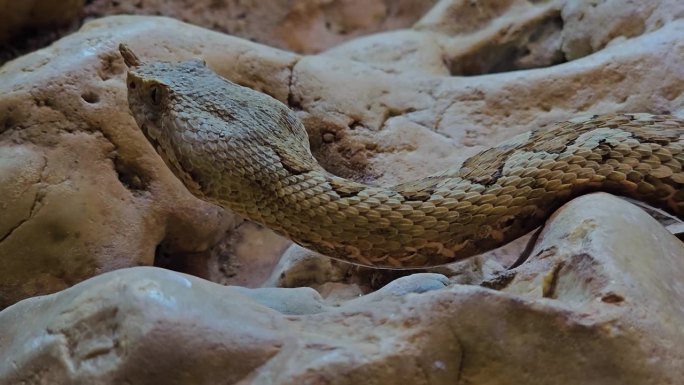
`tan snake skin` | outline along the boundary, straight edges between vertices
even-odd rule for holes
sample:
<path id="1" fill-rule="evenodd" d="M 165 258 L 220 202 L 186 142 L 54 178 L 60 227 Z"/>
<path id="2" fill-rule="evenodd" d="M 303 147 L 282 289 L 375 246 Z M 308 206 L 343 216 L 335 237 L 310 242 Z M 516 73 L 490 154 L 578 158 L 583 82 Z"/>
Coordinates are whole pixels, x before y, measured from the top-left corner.
<path id="1" fill-rule="evenodd" d="M 558 123 L 550 127 L 530 131 L 470 158 L 461 166 L 411 182 L 389 187 L 369 186 L 335 176 L 325 171 L 311 155 L 306 131 L 292 111 L 273 98 L 223 79 L 197 60 L 175 63 L 141 61 L 124 45 L 121 52 L 129 68 L 127 80 L 130 109 L 143 132 L 170 168 L 197 197 L 225 207 L 266 226 L 304 246 L 334 258 L 362 265 L 395 268 L 424 267 L 450 263 L 502 245 L 534 229 L 562 204 L 581 194 L 596 191 L 605 191 L 641 200 L 681 217 L 684 210 L 684 121 L 674 117 L 643 114 L 623 114 L 599 116 Z"/>

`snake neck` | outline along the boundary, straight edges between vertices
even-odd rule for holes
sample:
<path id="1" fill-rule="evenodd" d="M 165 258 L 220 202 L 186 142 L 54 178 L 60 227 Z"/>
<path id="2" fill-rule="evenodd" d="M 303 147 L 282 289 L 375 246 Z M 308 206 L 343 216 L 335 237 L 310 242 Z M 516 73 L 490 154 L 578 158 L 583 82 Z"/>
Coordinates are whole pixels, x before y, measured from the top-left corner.
<path id="1" fill-rule="evenodd" d="M 576 196 L 595 191 L 604 191 L 637 199 L 680 216 L 684 210 L 684 170 L 684 136 L 681 123 L 669 117 L 637 117 L 626 115 L 591 120 L 580 124 L 566 123 L 551 130 L 528 133 L 469 158 L 462 166 L 412 182 L 389 187 L 370 186 L 335 176 L 318 167 L 313 169 L 278 168 L 259 174 L 250 184 L 258 186 L 239 198 L 217 202 L 288 237 L 299 244 L 328 256 L 367 266 L 398 268 L 424 267 L 450 263 L 498 247 L 538 227 L 555 209 Z M 610 123 L 611 127 L 603 127 L 604 122 Z"/>
<path id="2" fill-rule="evenodd" d="M 515 186 L 482 186 L 446 173 L 431 176 L 414 182 L 388 187 L 366 185 L 342 178 L 319 169 L 262 184 L 261 194 L 253 194 L 251 202 L 242 197 L 233 201 L 216 201 L 248 218 L 264 225 L 302 245 L 328 256 L 367 266 L 402 268 L 444 264 L 471 256 L 483 249 L 490 249 L 518 237 L 537 225 L 542 219 L 536 217 L 541 214 L 532 200 L 525 205 L 526 197 L 514 198 L 504 193 L 515 190 Z"/>

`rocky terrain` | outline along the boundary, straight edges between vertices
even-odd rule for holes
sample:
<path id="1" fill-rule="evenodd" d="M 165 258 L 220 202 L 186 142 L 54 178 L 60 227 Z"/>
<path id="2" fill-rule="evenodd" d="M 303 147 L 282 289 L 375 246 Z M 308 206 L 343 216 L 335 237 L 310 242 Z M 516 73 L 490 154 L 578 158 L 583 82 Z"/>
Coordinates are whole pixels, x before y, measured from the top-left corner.
<path id="1" fill-rule="evenodd" d="M 529 238 L 462 262 L 424 271 L 375 270 L 337 262 L 294 245 L 268 230 L 191 195 L 166 167 L 141 133 L 127 109 L 125 67 L 116 47 L 124 42 L 147 60 L 202 59 L 223 77 L 274 96 L 294 110 L 306 125 L 313 154 L 330 172 L 362 182 L 384 184 L 410 180 L 457 164 L 481 150 L 531 128 L 580 115 L 617 112 L 667 113 L 684 118 L 684 6 L 680 1 L 536 1 L 516 0 L 217 2 L 122 1 L 65 2 L 61 13 L 33 1 L 4 13 L 0 41 L 9 46 L 25 28 L 50 31 L 87 21 L 82 27 L 47 46 L 6 62 L 0 69 L 0 310 L 0 366 L 0 384 L 218 384 L 354 384 L 358 383 L 457 384 L 676 384 L 684 375 L 684 246 L 669 230 L 636 205 L 607 194 L 592 194 L 572 201 L 550 217 L 524 265 L 509 270 Z M 34 17 L 54 11 L 58 19 Z"/>

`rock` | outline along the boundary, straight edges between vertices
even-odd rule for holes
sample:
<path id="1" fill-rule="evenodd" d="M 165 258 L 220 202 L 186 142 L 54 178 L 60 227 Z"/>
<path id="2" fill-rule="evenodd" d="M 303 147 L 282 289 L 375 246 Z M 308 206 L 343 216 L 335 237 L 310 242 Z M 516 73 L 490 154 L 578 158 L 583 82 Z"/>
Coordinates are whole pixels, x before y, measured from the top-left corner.
<path id="1" fill-rule="evenodd" d="M 413 27 L 420 31 L 438 32 L 437 38 L 443 48 L 444 62 L 452 75 L 472 75 L 548 66 L 565 61 L 561 49 L 561 33 L 564 27 L 560 14 L 561 1 L 546 1 L 540 2 L 521 0 L 505 0 L 481 2 L 474 2 L 458 0 L 443 0 L 438 3 Z"/>
<path id="2" fill-rule="evenodd" d="M 620 42 L 630 38 L 655 31 L 671 21 L 684 17 L 684 3 L 676 0 L 642 1 L 630 1 L 610 0 L 598 2 L 591 0 L 581 0 L 579 1 L 568 1 L 564 3 L 561 14 L 564 24 L 562 35 L 562 49 L 567 59 L 573 60 L 600 50 L 610 44 Z"/>
<path id="3" fill-rule="evenodd" d="M 282 260 L 282 256 L 291 244 L 289 240 L 277 235 L 267 228 L 252 222 L 244 221 L 239 227 L 229 233 L 213 251 L 214 255 L 205 261 L 199 261 L 193 256 L 180 253 L 181 256 L 186 256 L 187 266 L 202 268 L 203 274 L 194 274 L 191 270 L 182 268 L 173 270 L 189 273 L 219 283 L 251 287 L 270 286 L 265 283 L 278 263 Z"/>
<path id="4" fill-rule="evenodd" d="M 349 299 L 356 298 L 359 294 L 368 293 L 386 285 L 396 279 L 425 270 L 417 269 L 398 270 L 376 269 L 363 266 L 359 266 L 340 261 L 334 260 L 312 251 L 293 244 L 285 251 L 276 267 L 272 271 L 270 276 L 262 286 L 291 288 L 300 287 L 312 287 L 322 293 L 327 303 L 336 304 L 342 299 Z"/>
<path id="5" fill-rule="evenodd" d="M 0 236 L 0 308 L 23 298 L 56 291 L 99 273 L 122 267 L 151 264 L 162 254 L 209 254 L 228 232 L 232 232 L 243 221 L 213 205 L 202 202 L 193 197 L 167 169 L 140 133 L 127 109 L 122 81 L 125 71 L 120 58 L 114 54 L 114 42 L 100 31 L 89 37 L 74 35 L 66 38 L 48 50 L 20 58 L 0 68 L 0 145 L 3 162 L 1 179 L 13 184 L 1 186 L 2 224 Z M 83 37 L 100 51 L 82 51 Z"/>
<path id="6" fill-rule="evenodd" d="M 293 315 L 314 314 L 322 312 L 325 306 L 321 297 L 314 289 L 306 287 L 286 289 L 280 288 L 260 288 L 250 289 L 238 286 L 233 287 L 233 289 L 251 299 L 255 302 L 286 315 Z"/>
<path id="7" fill-rule="evenodd" d="M 0 38 L 0 44 L 6 43 L 12 38 L 16 39 L 24 30 L 34 29 L 49 29 L 66 25 L 76 19 L 79 15 L 83 8 L 84 0 L 68 0 L 55 2 L 47 1 L 32 1 L 28 0 L 22 1 L 0 0 Z"/>
<path id="8" fill-rule="evenodd" d="M 449 279 L 444 275 L 432 273 L 419 273 L 399 278 L 391 282 L 379 290 L 365 297 L 379 300 L 383 299 L 387 296 L 403 296 L 409 293 L 422 293 L 443 288 L 449 285 Z"/>
<path id="9" fill-rule="evenodd" d="M 640 208 L 626 201 L 605 193 L 595 193 L 574 200 L 558 210 L 548 222 L 527 262 L 515 270 L 515 277 L 503 291 L 541 298 L 550 298 L 563 303 L 567 307 L 585 312 L 589 317 L 599 313 L 605 304 L 612 304 L 617 312 L 620 308 L 641 307 L 641 322 L 653 324 L 664 330 L 670 330 L 684 339 L 682 323 L 665 321 L 684 318 L 684 309 L 678 304 L 684 296 L 684 258 L 684 244 Z"/>
<path id="10" fill-rule="evenodd" d="M 341 281 L 352 267 L 352 264 L 336 264 L 334 260 L 317 253 L 294 244 L 284 252 L 275 268 L 271 270 L 271 275 L 263 284 L 267 287 L 295 287 L 319 285 L 331 281 Z"/>
<path id="11" fill-rule="evenodd" d="M 159 0 L 139 0 L 135 2 L 99 0 L 93 0 L 85 8 L 86 15 L 93 17 L 121 14 L 160 15 L 176 18 L 189 23 L 262 43 L 271 46 L 303 53 L 315 53 L 360 36 L 384 30 L 408 27 L 433 5 L 434 0 L 342 0 L 320 1 L 310 0 L 245 2 L 200 0 L 171 2 Z"/>
<path id="12" fill-rule="evenodd" d="M 533 382 L 541 384 L 647 384 L 676 383 L 684 374 L 684 336 L 682 332 L 684 289 L 680 282 L 684 272 L 684 246 L 638 207 L 606 194 L 595 194 L 577 199 L 564 207 L 549 221 L 530 260 L 500 280 L 498 290 L 469 285 L 446 285 L 446 278 L 435 274 L 407 276 L 370 295 L 341 303 L 336 307 L 325 306 L 312 291 L 294 292 L 290 289 L 249 289 L 220 286 L 194 277 L 156 268 L 131 268 L 100 275 L 56 294 L 24 300 L 0 312 L 0 356 L 13 358 L 0 361 L 0 383 L 113 384 L 126 380 L 133 383 L 209 384 L 219 382 L 251 384 L 291 384 L 304 383 L 355 384 L 371 378 L 378 383 L 415 383 L 438 384 L 469 383 L 505 384 Z M 286 315 L 273 308 L 301 316 Z"/>

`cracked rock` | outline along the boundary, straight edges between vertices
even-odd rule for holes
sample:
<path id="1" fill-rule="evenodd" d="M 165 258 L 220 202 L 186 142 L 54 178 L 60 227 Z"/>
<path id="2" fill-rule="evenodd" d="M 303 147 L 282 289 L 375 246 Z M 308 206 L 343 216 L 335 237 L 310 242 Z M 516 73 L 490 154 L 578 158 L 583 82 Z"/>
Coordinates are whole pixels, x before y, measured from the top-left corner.
<path id="1" fill-rule="evenodd" d="M 24 300 L 0 312 L 0 356 L 13 358 L 0 361 L 0 384 L 31 383 L 72 384 L 118 384 L 125 380 L 138 384 L 211 384 L 219 382 L 249 384 L 298 384 L 302 383 L 357 384 L 371 377 L 379 383 L 465 384 L 470 383 L 500 385 L 513 383 L 566 384 L 586 383 L 631 385 L 675 383 L 684 375 L 683 313 L 677 304 L 683 302 L 684 246 L 640 208 L 607 194 L 594 194 L 576 200 L 565 206 L 549 221 L 529 261 L 513 271 L 513 278 L 495 290 L 473 285 L 450 284 L 439 274 L 418 274 L 400 279 L 373 294 L 327 306 L 311 289 L 250 289 L 222 286 L 194 277 L 156 268 L 131 268 L 100 275 L 56 294 Z"/>

